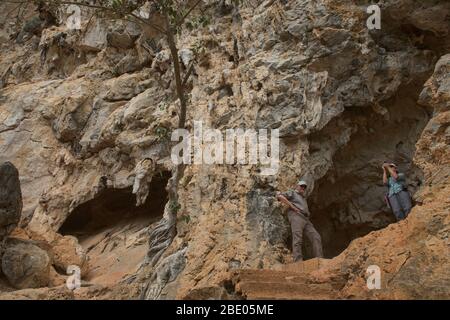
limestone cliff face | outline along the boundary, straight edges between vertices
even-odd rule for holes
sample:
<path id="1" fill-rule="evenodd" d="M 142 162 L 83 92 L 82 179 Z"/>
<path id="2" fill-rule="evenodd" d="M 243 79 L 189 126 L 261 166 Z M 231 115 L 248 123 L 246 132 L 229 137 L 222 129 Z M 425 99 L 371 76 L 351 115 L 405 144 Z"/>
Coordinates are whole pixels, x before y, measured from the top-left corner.
<path id="1" fill-rule="evenodd" d="M 95 284 L 74 291 L 75 297 L 100 298 L 233 298 L 232 273 L 237 269 L 271 269 L 290 261 L 289 225 L 274 197 L 275 191 L 288 189 L 301 177 L 309 183 L 309 200 L 315 224 L 323 240 L 326 258 L 333 258 L 325 269 L 311 275 L 317 282 L 339 279 L 338 297 L 403 298 L 448 298 L 450 287 L 448 270 L 449 194 L 450 31 L 448 2 L 386 1 L 382 2 L 382 29 L 370 31 L 366 26 L 366 1 L 295 0 L 289 1 L 250 1 L 237 7 L 212 2 L 212 24 L 205 28 L 183 33 L 178 40 L 181 60 L 187 68 L 194 47 L 205 47 L 189 83 L 188 128 L 197 120 L 212 128 L 280 129 L 280 167 L 277 175 L 264 177 L 259 174 L 261 167 L 249 165 L 193 165 L 186 168 L 180 190 L 181 208 L 177 225 L 177 236 L 154 267 L 144 266 L 149 230 L 161 216 L 166 197 L 165 187 L 172 164 L 170 158 L 170 132 L 177 124 L 177 107 L 169 52 L 163 39 L 130 23 L 104 20 L 85 21 L 81 32 L 69 30 L 63 25 L 50 27 L 20 43 L 9 39 L 8 18 L 0 36 L 2 63 L 0 69 L 0 162 L 11 161 L 19 170 L 23 201 L 22 224 L 11 236 L 46 242 L 52 261 L 48 297 L 74 297 L 59 287 L 65 280 L 68 265 L 79 265 L 84 280 Z M 408 176 L 410 190 L 415 194 L 416 206 L 407 220 L 396 224 L 384 204 L 380 165 L 386 158 L 396 162 Z M 378 291 L 365 291 L 365 269 L 375 263 L 386 273 L 385 287 Z M 17 297 L 42 297 L 42 290 L 18 292 Z"/>
<path id="2" fill-rule="evenodd" d="M 450 55 L 446 54 L 437 62 L 433 75 L 426 83 L 420 95 L 419 103 L 433 109 L 433 115 L 418 140 L 414 160 L 424 173 L 424 184 L 416 195 L 417 205 L 407 219 L 354 241 L 350 245 L 341 255 L 331 260 L 329 265 L 322 270 L 312 272 L 311 277 L 320 283 L 328 280 L 335 281 L 340 278 L 342 285 L 338 297 L 345 298 L 418 299 L 424 298 L 435 299 L 448 299 L 449 295 L 450 273 L 448 269 L 449 261 L 449 243 L 448 239 L 450 218 L 450 204 L 449 139 L 448 130 L 450 105 L 449 101 Z M 366 269 L 371 265 L 380 266 L 382 277 L 382 290 L 367 290 L 365 279 Z"/>

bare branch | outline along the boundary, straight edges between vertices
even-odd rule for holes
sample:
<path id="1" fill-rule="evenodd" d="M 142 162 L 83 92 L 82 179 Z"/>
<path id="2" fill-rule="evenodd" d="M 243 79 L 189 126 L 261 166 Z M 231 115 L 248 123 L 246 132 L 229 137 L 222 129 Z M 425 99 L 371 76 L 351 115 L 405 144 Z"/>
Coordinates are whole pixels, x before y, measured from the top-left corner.
<path id="1" fill-rule="evenodd" d="M 190 7 L 186 13 L 181 17 L 180 21 L 178 21 L 176 26 L 178 27 L 181 26 L 192 11 L 193 10 L 197 7 L 202 0 L 197 0 L 192 7 Z"/>
<path id="2" fill-rule="evenodd" d="M 178 50 L 175 42 L 174 33 L 171 27 L 170 22 L 170 18 L 167 12 L 165 12 L 165 16 L 166 26 L 167 33 L 166 33 L 168 45 L 170 50 L 173 62 L 174 72 L 176 87 L 176 91 L 178 98 L 180 101 L 180 106 L 179 121 L 178 128 L 184 128 L 185 124 L 186 116 L 186 104 L 184 92 L 184 89 L 182 85 L 181 74 L 181 70 L 180 63 L 178 55 Z"/>
<path id="3" fill-rule="evenodd" d="M 192 60 L 191 62 L 188 69 L 187 73 L 186 73 L 184 78 L 182 82 L 182 87 L 185 88 L 185 86 L 194 68 L 193 69 L 194 65 L 194 63 Z"/>
<path id="4" fill-rule="evenodd" d="M 147 20 L 143 19 L 142 18 L 138 16 L 133 13 L 130 13 L 129 15 L 141 22 L 151 27 L 157 31 L 164 34 L 168 33 L 166 32 L 168 31 L 163 28 L 158 26 L 151 23 Z"/>
<path id="5" fill-rule="evenodd" d="M 17 10 L 18 8 L 19 10 L 19 14 L 20 12 L 20 7 L 25 3 L 19 3 L 19 4 L 7 13 L 6 16 L 7 17 L 13 12 Z"/>
<path id="6" fill-rule="evenodd" d="M 76 1 L 55 1 L 54 4 L 69 5 L 75 5 L 80 6 L 106 11 L 113 13 L 119 13 L 114 8 L 98 5 L 86 3 L 84 3 Z M 166 30 L 140 17 L 132 12 L 128 12 L 130 13 L 122 13 L 128 15 L 150 27 L 159 32 L 165 34 Z M 31 1 L 21 0 L 4 0 L 7 2 L 12 3 L 16 3 L 20 5 L 23 4 L 28 3 Z M 50 1 L 46 1 L 50 3 L 52 2 Z"/>
<path id="7" fill-rule="evenodd" d="M 117 13 L 115 9 L 103 6 L 87 4 L 82 3 L 74 1 L 60 1 L 61 4 L 72 5 L 70 4 L 77 5 L 101 10 L 105 10 L 110 12 Z M 136 15 L 132 12 L 128 13 L 128 14 L 137 20 L 149 26 L 159 32 L 165 34 L 166 32 L 164 29 Z"/>

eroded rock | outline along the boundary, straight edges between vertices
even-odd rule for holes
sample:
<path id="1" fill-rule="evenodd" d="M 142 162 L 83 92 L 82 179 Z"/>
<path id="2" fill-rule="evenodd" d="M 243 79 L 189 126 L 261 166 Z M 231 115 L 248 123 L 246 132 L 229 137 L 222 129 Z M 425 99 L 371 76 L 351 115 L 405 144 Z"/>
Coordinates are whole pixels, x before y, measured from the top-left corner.
<path id="1" fill-rule="evenodd" d="M 13 286 L 19 289 L 47 287 L 50 279 L 51 260 L 46 251 L 28 241 L 13 241 L 8 243 L 4 254 L 2 258 L 2 272 Z"/>
<path id="2" fill-rule="evenodd" d="M 115 297 L 125 298 L 142 294 L 137 288 L 155 288 L 152 298 L 191 298 L 226 297 L 230 272 L 236 269 L 274 267 L 289 260 L 286 225 L 272 191 L 289 189 L 301 176 L 308 179 L 314 217 L 321 218 L 326 222 L 317 226 L 326 244 L 345 243 L 329 253 L 337 256 L 351 241 L 350 248 L 330 263 L 330 275 L 345 278 L 342 297 L 351 297 L 362 288 L 367 263 L 380 263 L 388 274 L 390 285 L 377 295 L 360 290 L 362 297 L 423 297 L 434 290 L 439 297 L 446 293 L 441 281 L 449 262 L 440 256 L 447 223 L 444 212 L 447 208 L 448 148 L 448 70 L 445 56 L 435 65 L 436 59 L 449 51 L 448 6 L 446 2 L 424 2 L 418 7 L 413 0 L 383 1 L 383 31 L 367 30 L 365 6 L 353 1 L 329 0 L 291 0 L 283 2 L 269 1 L 250 7 L 245 4 L 216 10 L 210 26 L 194 31 L 185 30 L 177 40 L 184 69 L 192 60 L 191 48 L 199 44 L 208 49 L 200 54 L 189 82 L 188 129 L 196 119 L 216 128 L 277 128 L 281 130 L 279 173 L 269 186 L 254 182 L 259 175 L 258 167 L 230 165 L 187 167 L 179 189 L 181 207 L 177 223 L 178 234 L 154 267 L 139 269 L 149 229 L 133 219 L 110 225 L 105 232 L 89 235 L 84 250 L 95 244 L 95 249 L 90 251 L 99 267 L 93 277 L 93 282 L 101 280 L 121 292 Z M 63 25 L 43 30 L 38 48 L 33 40 L 23 46 L 10 43 L 7 49 L 2 48 L 0 111 L 0 161 L 13 160 L 21 173 L 27 231 L 55 246 L 55 257 L 60 270 L 70 263 L 82 263 L 75 240 L 60 240 L 57 231 L 66 224 L 72 225 L 69 213 L 79 213 L 86 203 L 99 210 L 95 217 L 102 217 L 106 206 L 97 202 L 105 190 L 134 188 L 140 202 L 164 193 L 147 194 L 146 182 L 155 181 L 144 159 L 154 159 L 156 167 L 171 171 L 169 134 L 176 125 L 179 105 L 174 95 L 173 69 L 169 50 L 158 34 L 132 27 L 124 22 L 95 19 L 77 36 Z M 391 222 L 384 211 L 379 164 L 385 157 L 399 159 L 412 180 L 418 206 L 407 221 L 373 233 L 374 229 L 384 228 Z M 87 296 L 113 298 L 116 291 L 104 287 L 93 289 Z M 434 70 L 435 74 L 427 83 L 419 101 L 427 110 L 415 105 L 424 84 Z M 424 286 L 407 279 L 423 274 Z M 128 246 L 140 249 L 130 258 L 121 252 L 130 252 Z M 419 136 L 415 158 L 419 168 L 410 165 Z M 131 291 L 119 284 L 125 276 Z M 86 230 L 75 229 L 80 240 Z M 121 37 L 128 32 L 135 41 Z M 135 198 L 126 203 L 135 208 Z M 126 262 L 111 259 L 125 257 Z M 182 256 L 175 254 L 187 248 Z"/>
<path id="3" fill-rule="evenodd" d="M 20 220 L 22 211 L 22 197 L 18 171 L 13 164 L 9 162 L 6 162 L 0 165 L 0 246 L 3 241 L 8 235 L 18 224 Z M 0 251 L 1 253 L 1 246 Z"/>
<path id="4" fill-rule="evenodd" d="M 79 267 L 81 271 L 81 275 L 83 275 L 87 272 L 88 268 L 88 264 L 86 252 L 78 242 L 76 238 L 72 236 L 63 236 L 65 237 L 60 237 L 52 243 L 51 248 L 53 256 L 53 265 L 58 268 L 65 274 L 69 266 L 75 266 Z"/>
<path id="5" fill-rule="evenodd" d="M 70 300 L 74 298 L 73 292 L 69 290 L 66 286 L 61 286 L 56 288 L 48 288 L 28 289 L 18 290 L 13 292 L 1 293 L 0 296 L 0 300 Z"/>

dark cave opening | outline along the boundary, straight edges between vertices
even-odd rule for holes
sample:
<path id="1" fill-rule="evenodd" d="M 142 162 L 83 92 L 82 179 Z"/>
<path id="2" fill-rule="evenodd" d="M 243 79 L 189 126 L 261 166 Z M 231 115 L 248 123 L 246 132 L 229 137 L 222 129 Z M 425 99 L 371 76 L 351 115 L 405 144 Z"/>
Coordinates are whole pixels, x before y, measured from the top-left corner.
<path id="1" fill-rule="evenodd" d="M 333 164 L 324 177 L 315 182 L 314 189 L 308 200 L 312 214 L 312 222 L 322 237 L 325 258 L 331 258 L 336 256 L 346 249 L 352 240 L 364 236 L 372 231 L 381 229 L 396 221 L 392 213 L 384 201 L 384 194 L 388 191 L 382 182 L 382 171 L 381 166 L 384 160 L 394 161 L 398 166 L 399 171 L 405 173 L 407 177 L 409 192 L 413 195 L 420 185 L 422 180 L 422 172 L 414 165 L 412 160 L 415 152 L 415 144 L 419 138 L 429 118 L 427 112 L 416 103 L 418 90 L 412 87 L 404 88 L 394 97 L 384 102 L 387 112 L 384 114 L 362 108 L 347 108 L 340 120 L 330 124 L 321 132 L 322 137 L 317 136 L 311 140 L 310 153 L 320 151 L 325 139 L 332 136 L 339 126 L 354 126 L 350 141 L 338 150 L 332 158 Z M 309 243 L 305 240 L 305 258 L 312 258 L 312 251 Z"/>
<path id="2" fill-rule="evenodd" d="M 149 186 L 149 194 L 144 204 L 137 207 L 135 197 L 131 188 L 119 189 L 108 188 L 103 190 L 94 198 L 80 205 L 74 209 L 58 231 L 63 235 L 73 235 L 78 237 L 82 237 L 116 225 L 128 220 L 136 220 L 152 222 L 161 218 L 163 214 L 165 205 L 167 201 L 167 192 L 165 188 L 170 177 L 170 172 L 164 172 L 154 176 Z"/>
<path id="3" fill-rule="evenodd" d="M 170 172 L 162 172 L 154 175 L 149 185 L 149 193 L 144 203 L 136 208 L 135 196 L 131 188 L 121 189 L 108 188 L 102 191 L 92 199 L 80 205 L 74 209 L 59 230 L 60 234 L 75 236 L 86 253 L 88 262 L 86 272 L 83 279 L 89 282 L 108 286 L 117 283 L 130 275 L 135 274 L 148 252 L 148 234 L 153 224 L 158 222 L 162 218 L 168 197 L 166 187 L 168 180 L 171 176 Z"/>

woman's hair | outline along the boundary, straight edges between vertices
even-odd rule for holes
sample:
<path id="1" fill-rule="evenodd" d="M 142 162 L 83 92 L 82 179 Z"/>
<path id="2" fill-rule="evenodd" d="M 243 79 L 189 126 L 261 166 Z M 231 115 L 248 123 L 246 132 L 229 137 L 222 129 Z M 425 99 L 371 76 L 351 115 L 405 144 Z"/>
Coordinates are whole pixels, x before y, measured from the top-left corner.
<path id="1" fill-rule="evenodd" d="M 391 166 L 393 165 L 389 166 L 398 174 L 398 172 L 399 172 L 397 167 L 395 166 Z"/>

